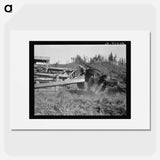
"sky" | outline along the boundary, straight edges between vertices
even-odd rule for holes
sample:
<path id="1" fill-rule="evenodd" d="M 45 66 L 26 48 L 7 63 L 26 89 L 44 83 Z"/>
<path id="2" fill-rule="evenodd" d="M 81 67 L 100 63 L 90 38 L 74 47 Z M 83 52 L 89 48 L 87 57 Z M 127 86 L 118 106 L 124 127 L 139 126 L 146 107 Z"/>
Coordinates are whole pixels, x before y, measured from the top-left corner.
<path id="1" fill-rule="evenodd" d="M 50 63 L 60 62 L 60 64 L 63 64 L 71 62 L 71 57 L 75 57 L 77 54 L 81 56 L 81 57 L 86 56 L 90 58 L 91 57 L 95 56 L 96 54 L 100 54 L 106 57 L 112 52 L 113 55 L 117 55 L 117 60 L 120 58 L 126 58 L 126 45 L 111 45 L 108 44 L 104 45 L 35 45 L 35 49 L 34 52 L 35 56 L 39 56 L 50 57 Z"/>

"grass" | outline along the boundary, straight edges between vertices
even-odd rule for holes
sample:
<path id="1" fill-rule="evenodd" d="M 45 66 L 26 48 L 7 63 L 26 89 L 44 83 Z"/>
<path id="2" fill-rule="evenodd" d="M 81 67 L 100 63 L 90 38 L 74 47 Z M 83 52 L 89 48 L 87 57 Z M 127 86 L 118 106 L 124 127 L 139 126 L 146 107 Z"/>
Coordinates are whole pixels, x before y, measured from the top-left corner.
<path id="1" fill-rule="evenodd" d="M 125 100 L 126 100 L 125 94 L 119 93 L 111 92 L 110 93 L 108 89 L 98 94 L 94 94 L 93 92 L 84 91 L 80 90 L 70 90 L 60 89 L 60 90 L 56 92 L 49 90 L 44 91 L 40 91 L 40 90 L 35 92 L 35 115 L 107 115 L 126 115 L 126 104 Z"/>

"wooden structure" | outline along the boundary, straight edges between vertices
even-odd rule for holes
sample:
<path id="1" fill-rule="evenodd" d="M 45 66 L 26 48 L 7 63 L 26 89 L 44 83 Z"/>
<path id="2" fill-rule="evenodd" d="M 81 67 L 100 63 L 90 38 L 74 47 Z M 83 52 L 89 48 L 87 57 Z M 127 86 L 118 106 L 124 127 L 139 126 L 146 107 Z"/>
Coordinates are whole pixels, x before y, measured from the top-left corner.
<path id="1" fill-rule="evenodd" d="M 49 64 L 50 62 L 50 57 L 36 56 L 34 58 L 34 64 Z"/>
<path id="2" fill-rule="evenodd" d="M 92 76 L 92 80 L 95 74 L 101 76 L 104 74 L 99 70 L 83 62 L 79 64 L 79 70 L 78 68 L 75 70 L 76 69 L 58 67 L 54 67 L 50 65 L 34 65 L 34 83 L 35 81 L 34 87 L 35 89 L 60 86 L 65 86 L 73 84 L 77 84 L 77 87 L 81 89 L 85 88 L 85 86 L 91 86 L 89 85 L 90 81 L 89 80 Z M 84 86 L 84 82 L 86 82 L 86 83 Z M 86 87 L 88 88 L 90 87 Z"/>

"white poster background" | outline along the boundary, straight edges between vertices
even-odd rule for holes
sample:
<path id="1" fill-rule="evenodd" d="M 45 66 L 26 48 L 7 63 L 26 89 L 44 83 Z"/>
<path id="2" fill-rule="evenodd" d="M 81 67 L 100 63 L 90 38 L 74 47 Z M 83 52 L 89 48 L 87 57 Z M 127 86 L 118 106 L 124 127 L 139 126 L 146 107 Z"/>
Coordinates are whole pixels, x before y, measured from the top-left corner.
<path id="1" fill-rule="evenodd" d="M 85 129 L 95 129 L 118 130 L 150 130 L 150 32 L 146 31 L 10 31 L 10 41 L 9 45 L 10 49 L 10 57 L 9 61 L 10 73 L 10 110 L 11 112 L 10 127 L 12 130 L 21 129 Z M 61 41 L 77 41 L 83 41 L 87 40 L 92 41 L 131 41 L 131 119 L 65 119 L 29 119 L 29 41 L 56 41 Z"/>

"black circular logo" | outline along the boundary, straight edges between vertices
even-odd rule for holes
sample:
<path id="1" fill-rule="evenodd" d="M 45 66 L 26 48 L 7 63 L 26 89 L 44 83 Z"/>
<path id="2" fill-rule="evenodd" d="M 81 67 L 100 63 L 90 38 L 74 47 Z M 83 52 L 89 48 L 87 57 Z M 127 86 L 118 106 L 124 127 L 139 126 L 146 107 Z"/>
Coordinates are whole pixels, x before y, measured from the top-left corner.
<path id="1" fill-rule="evenodd" d="M 12 12 L 12 5 L 11 4 L 7 4 L 7 6 L 6 4 L 4 8 L 5 12 L 10 13 Z"/>

